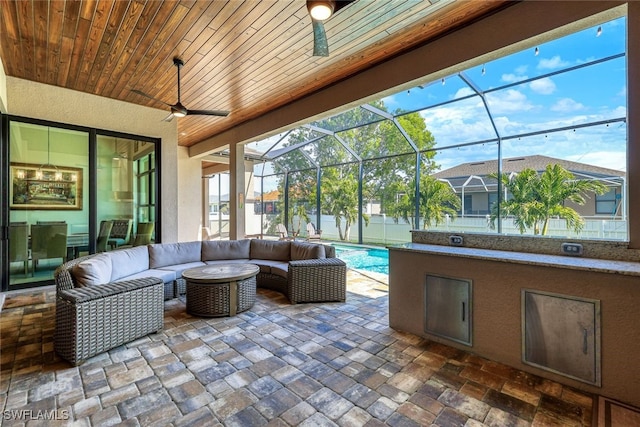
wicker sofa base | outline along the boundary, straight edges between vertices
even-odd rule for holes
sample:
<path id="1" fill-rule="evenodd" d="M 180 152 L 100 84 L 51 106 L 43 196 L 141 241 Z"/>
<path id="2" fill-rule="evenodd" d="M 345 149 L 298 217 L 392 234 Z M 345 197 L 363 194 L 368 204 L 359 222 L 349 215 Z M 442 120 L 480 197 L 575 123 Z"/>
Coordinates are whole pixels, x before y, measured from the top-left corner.
<path id="1" fill-rule="evenodd" d="M 346 264 L 341 260 L 337 258 L 327 258 L 323 259 L 315 259 L 299 261 L 290 261 L 288 273 L 288 287 L 287 296 L 292 304 L 303 302 L 342 302 L 346 301 Z"/>
<path id="2" fill-rule="evenodd" d="M 262 288 L 273 290 L 284 294 L 292 304 L 308 302 L 346 302 L 346 264 L 338 258 L 325 258 L 290 262 L 287 278 L 275 274 L 260 272 L 256 277 L 256 286 Z M 186 292 L 186 280 L 181 278 L 176 280 L 176 296 L 183 296 Z"/>
<path id="3" fill-rule="evenodd" d="M 74 365 L 80 364 L 88 358 L 146 335 L 163 330 L 164 316 L 164 283 L 158 278 L 143 278 L 124 283 L 115 283 L 99 286 L 85 287 L 58 291 L 56 303 L 56 323 L 54 340 L 55 350 L 61 357 Z"/>
<path id="4" fill-rule="evenodd" d="M 257 282 L 259 287 L 276 291 L 281 293 L 287 296 L 287 290 L 288 286 L 287 279 L 281 276 L 275 274 L 267 273 L 260 272 L 257 276 Z"/>

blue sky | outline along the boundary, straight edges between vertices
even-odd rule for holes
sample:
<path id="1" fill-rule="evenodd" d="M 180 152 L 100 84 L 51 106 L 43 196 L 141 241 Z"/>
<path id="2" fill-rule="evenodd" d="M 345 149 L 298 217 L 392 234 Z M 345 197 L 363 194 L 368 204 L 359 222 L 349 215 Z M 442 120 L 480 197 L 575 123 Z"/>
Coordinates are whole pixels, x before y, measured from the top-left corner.
<path id="1" fill-rule="evenodd" d="M 625 53 L 625 17 L 518 52 L 464 71 L 465 75 L 481 90 L 486 91 L 512 84 L 516 85 L 488 93 L 486 98 L 500 136 L 506 137 L 557 128 L 570 127 L 566 131 L 503 142 L 503 157 L 542 154 L 618 170 L 626 170 L 626 125 L 622 122 L 586 128 L 570 128 L 579 125 L 626 117 L 626 60 L 624 56 L 567 72 L 540 78 L 545 75 Z M 496 135 L 480 97 L 476 97 L 421 111 L 428 128 L 436 137 L 436 148 L 494 138 Z M 414 110 L 475 94 L 459 76 L 455 75 L 383 99 L 390 109 Z M 439 156 L 442 169 L 464 162 L 485 160 L 484 156 L 495 150 L 486 149 L 443 150 Z"/>
<path id="2" fill-rule="evenodd" d="M 497 129 L 501 137 L 506 137 L 502 144 L 503 158 L 540 154 L 589 164 L 621 171 L 626 170 L 626 124 L 622 121 L 597 126 L 579 127 L 586 124 L 626 118 L 626 57 L 623 56 L 563 73 L 553 74 L 560 71 L 625 53 L 626 18 L 622 17 L 521 51 L 463 71 L 464 75 L 483 91 L 490 91 L 486 96 Z M 450 149 L 445 147 L 497 138 L 480 97 L 462 98 L 475 94 L 457 74 L 438 81 L 429 81 L 408 91 L 404 90 L 382 99 L 388 110 L 419 111 L 436 140 L 436 148 L 443 148 L 435 157 L 442 170 L 462 163 L 497 158 L 497 145 L 493 143 Z M 249 145 L 253 149 L 267 150 L 282 136 L 278 135 Z M 566 127 L 563 132 L 550 132 L 525 138 L 507 139 L 511 136 Z M 429 107 L 457 99 L 461 100 L 433 108 Z M 492 90 L 510 84 L 514 85 L 500 90 Z"/>

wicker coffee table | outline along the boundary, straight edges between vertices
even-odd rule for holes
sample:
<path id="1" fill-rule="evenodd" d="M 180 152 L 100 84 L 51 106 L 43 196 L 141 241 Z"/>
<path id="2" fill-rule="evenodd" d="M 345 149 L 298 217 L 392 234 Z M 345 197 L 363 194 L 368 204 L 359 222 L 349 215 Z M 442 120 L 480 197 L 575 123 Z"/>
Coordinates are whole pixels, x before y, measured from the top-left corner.
<path id="1" fill-rule="evenodd" d="M 185 270 L 182 275 L 186 282 L 186 309 L 189 314 L 206 317 L 233 316 L 252 307 L 256 298 L 256 276 L 260 269 L 256 264 L 240 264 L 210 265 Z"/>

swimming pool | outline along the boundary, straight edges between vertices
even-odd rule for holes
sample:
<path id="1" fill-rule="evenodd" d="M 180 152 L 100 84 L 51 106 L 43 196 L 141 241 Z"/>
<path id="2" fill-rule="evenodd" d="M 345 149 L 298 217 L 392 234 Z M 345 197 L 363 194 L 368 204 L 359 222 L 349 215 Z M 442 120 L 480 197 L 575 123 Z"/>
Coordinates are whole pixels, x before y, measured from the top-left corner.
<path id="1" fill-rule="evenodd" d="M 389 273 L 388 260 L 388 250 L 384 248 L 380 248 L 334 244 L 333 246 L 336 248 L 336 256 L 344 261 L 349 268 L 363 270 L 385 274 Z"/>

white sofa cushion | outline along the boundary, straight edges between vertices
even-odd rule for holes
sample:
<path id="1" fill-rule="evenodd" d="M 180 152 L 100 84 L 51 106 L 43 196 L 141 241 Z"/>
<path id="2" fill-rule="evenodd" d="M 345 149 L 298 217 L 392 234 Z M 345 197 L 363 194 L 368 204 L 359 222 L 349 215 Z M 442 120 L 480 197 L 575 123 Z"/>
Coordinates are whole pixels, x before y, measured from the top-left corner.
<path id="1" fill-rule="evenodd" d="M 252 260 L 248 259 L 232 259 L 228 260 L 208 260 L 203 262 L 207 265 L 216 265 L 235 264 L 248 263 L 252 263 Z"/>
<path id="2" fill-rule="evenodd" d="M 249 261 L 247 262 L 249 262 L 260 267 L 260 272 L 263 273 L 271 273 L 271 266 L 274 265 L 278 265 L 283 263 L 287 265 L 288 261 L 265 260 L 259 259 L 253 259 Z"/>
<path id="3" fill-rule="evenodd" d="M 174 265 L 200 261 L 201 259 L 201 241 L 195 241 L 193 242 L 167 243 L 161 244 L 152 244 L 148 246 L 149 256 L 149 268 L 159 268 Z"/>
<path id="4" fill-rule="evenodd" d="M 87 260 L 80 262 L 73 267 L 71 271 L 75 281 L 76 286 L 80 287 L 97 285 L 109 283 L 112 275 L 112 264 L 111 257 L 107 254 L 99 254 Z"/>
<path id="5" fill-rule="evenodd" d="M 147 269 L 149 270 L 142 271 L 119 279 L 119 281 L 123 281 L 148 277 L 152 277 L 159 278 L 165 283 L 169 283 L 173 282 L 176 278 L 176 273 L 170 270 L 156 269 Z"/>
<path id="6" fill-rule="evenodd" d="M 161 270 L 166 270 L 175 272 L 176 278 L 182 277 L 182 273 L 186 270 L 192 268 L 201 267 L 206 265 L 205 263 L 200 261 L 195 261 L 197 262 L 192 262 L 181 264 L 165 266 L 158 269 Z"/>
<path id="7" fill-rule="evenodd" d="M 319 259 L 323 259 L 326 258 L 325 249 L 324 245 L 318 244 L 298 242 L 291 242 L 291 260 Z"/>
<path id="8" fill-rule="evenodd" d="M 271 274 L 280 276 L 286 279 L 288 276 L 288 269 L 289 263 L 285 262 L 273 261 L 271 265 L 270 266 L 270 272 Z"/>
<path id="9" fill-rule="evenodd" d="M 269 260 L 284 261 L 290 261 L 291 241 L 277 241 L 257 239 L 252 239 L 251 242 L 250 258 L 253 259 Z"/>
<path id="10" fill-rule="evenodd" d="M 202 241 L 202 251 L 201 260 L 204 261 L 222 260 L 247 259 L 250 257 L 250 239 L 244 239 L 240 240 L 218 241 Z"/>
<path id="11" fill-rule="evenodd" d="M 149 269 L 149 252 L 147 246 L 140 246 L 121 250 L 117 250 L 104 253 L 111 257 L 112 269 L 111 281 L 116 281 L 120 279 Z"/>

